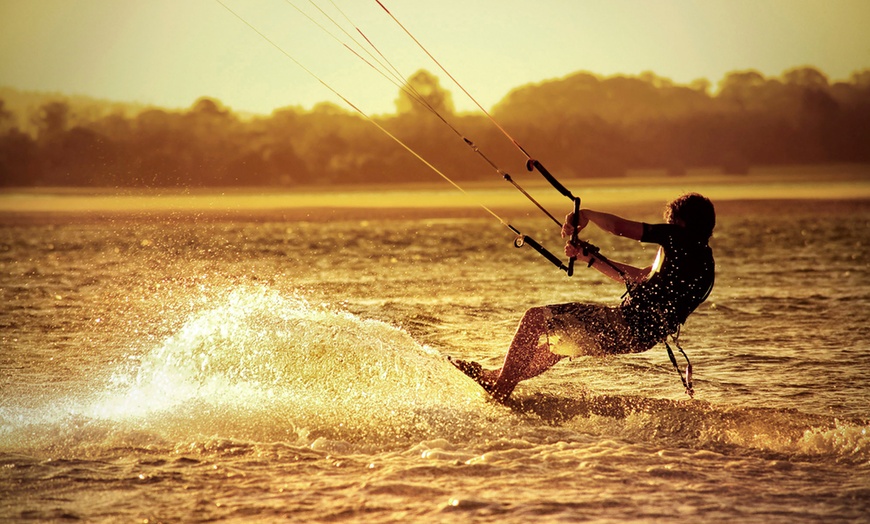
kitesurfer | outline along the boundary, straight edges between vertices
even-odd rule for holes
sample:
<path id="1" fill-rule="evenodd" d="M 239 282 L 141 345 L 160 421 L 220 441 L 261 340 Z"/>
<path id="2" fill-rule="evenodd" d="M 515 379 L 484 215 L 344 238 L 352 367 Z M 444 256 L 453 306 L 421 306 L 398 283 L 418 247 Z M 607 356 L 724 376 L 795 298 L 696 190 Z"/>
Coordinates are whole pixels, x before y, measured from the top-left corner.
<path id="1" fill-rule="evenodd" d="M 581 209 L 577 230 L 582 230 L 590 222 L 610 234 L 646 243 L 659 244 L 653 265 L 642 268 L 608 260 L 593 251 L 568 243 L 565 248 L 566 255 L 586 263 L 606 276 L 625 284 L 628 290 L 619 306 L 582 303 L 570 303 L 533 307 L 525 312 L 500 369 L 485 370 L 477 362 L 452 360 L 453 364 L 484 387 L 497 401 L 506 401 L 518 383 L 541 374 L 565 357 L 613 355 L 646 351 L 678 332 L 689 315 L 707 298 L 714 282 L 714 261 L 709 243 L 715 224 L 715 211 L 712 202 L 700 194 L 690 192 L 665 205 L 664 223 L 650 224 L 626 219 L 612 214 L 586 209 Z M 562 228 L 562 236 L 570 238 L 574 230 L 574 218 L 571 212 Z"/>

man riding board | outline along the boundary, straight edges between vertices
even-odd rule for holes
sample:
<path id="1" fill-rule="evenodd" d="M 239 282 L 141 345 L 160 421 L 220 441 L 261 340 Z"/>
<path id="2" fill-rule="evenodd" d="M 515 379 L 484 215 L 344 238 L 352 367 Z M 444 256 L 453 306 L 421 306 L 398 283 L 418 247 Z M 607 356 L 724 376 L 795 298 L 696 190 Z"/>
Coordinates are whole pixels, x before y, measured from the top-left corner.
<path id="1" fill-rule="evenodd" d="M 565 357 L 614 355 L 647 351 L 678 331 L 687 318 L 708 296 L 714 281 L 714 262 L 709 243 L 715 224 L 715 208 L 707 198 L 696 193 L 684 194 L 665 206 L 663 224 L 649 224 L 630 220 L 611 214 L 585 209 L 580 211 L 577 229 L 582 230 L 591 222 L 604 231 L 625 238 L 659 245 L 655 259 L 649 267 L 641 268 L 608 260 L 597 253 L 569 243 L 565 247 L 565 255 L 586 263 L 612 279 L 625 284 L 628 290 L 619 306 L 579 303 L 571 303 L 534 307 L 525 312 L 500 369 L 485 370 L 476 362 L 451 360 L 454 365 L 476 381 L 498 401 L 506 401 L 518 383 L 541 374 Z M 574 232 L 574 215 L 570 213 L 562 228 L 562 236 L 570 238 Z"/>

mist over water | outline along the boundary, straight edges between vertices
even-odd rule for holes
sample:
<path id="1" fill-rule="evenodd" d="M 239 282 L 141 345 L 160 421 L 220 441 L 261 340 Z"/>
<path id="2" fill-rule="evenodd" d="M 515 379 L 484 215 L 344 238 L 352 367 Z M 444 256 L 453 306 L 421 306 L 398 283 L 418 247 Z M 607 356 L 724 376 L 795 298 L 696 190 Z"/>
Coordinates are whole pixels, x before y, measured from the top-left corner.
<path id="1" fill-rule="evenodd" d="M 586 271 L 569 280 L 525 251 L 506 248 L 502 230 L 481 219 L 335 221 L 331 222 L 161 221 L 11 225 L 2 227 L 3 368 L 0 432 L 0 515 L 13 519 L 158 520 L 345 520 L 378 522 L 463 520 L 521 522 L 531 519 L 672 520 L 856 521 L 870 512 L 870 430 L 867 397 L 870 362 L 867 352 L 870 210 L 863 206 L 824 215 L 790 209 L 777 219 L 722 215 L 714 242 L 718 271 L 715 293 L 687 324 L 682 340 L 696 368 L 696 400 L 688 400 L 663 351 L 606 359 L 578 358 L 520 386 L 508 407 L 492 403 L 480 388 L 445 362 L 445 354 L 498 366 L 520 314 L 528 305 L 575 300 L 615 302 L 621 291 Z M 640 262 L 652 251 L 601 236 L 593 240 L 616 259 Z M 829 253 L 824 268 L 817 261 L 821 251 Z"/>

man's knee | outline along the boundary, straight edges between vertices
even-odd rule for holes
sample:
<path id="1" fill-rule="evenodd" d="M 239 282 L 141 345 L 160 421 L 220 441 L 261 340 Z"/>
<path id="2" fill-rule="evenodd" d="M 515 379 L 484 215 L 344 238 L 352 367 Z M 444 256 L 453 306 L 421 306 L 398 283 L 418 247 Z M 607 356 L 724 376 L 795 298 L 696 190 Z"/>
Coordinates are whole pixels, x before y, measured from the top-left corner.
<path id="1" fill-rule="evenodd" d="M 545 323 L 548 314 L 547 312 L 547 308 L 542 306 L 529 308 L 525 313 L 523 319 L 524 322 L 539 324 Z"/>

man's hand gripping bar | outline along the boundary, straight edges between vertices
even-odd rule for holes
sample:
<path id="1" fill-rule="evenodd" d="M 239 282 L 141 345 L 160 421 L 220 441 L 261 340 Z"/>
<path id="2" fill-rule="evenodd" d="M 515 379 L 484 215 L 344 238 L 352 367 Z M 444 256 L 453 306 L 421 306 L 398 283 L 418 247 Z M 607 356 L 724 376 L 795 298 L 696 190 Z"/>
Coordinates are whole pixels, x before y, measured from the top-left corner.
<path id="1" fill-rule="evenodd" d="M 573 230 L 570 242 L 573 246 L 578 246 L 578 232 L 580 205 L 581 201 L 579 197 L 576 197 L 549 172 L 539 161 L 529 158 L 526 165 L 528 171 L 536 170 L 560 193 L 573 201 L 574 205 L 574 209 L 572 221 Z M 574 268 L 576 257 L 570 257 L 567 267 L 560 265 L 566 272 L 568 276 L 573 276 Z M 584 244 L 583 248 L 585 253 L 587 248 Z"/>

